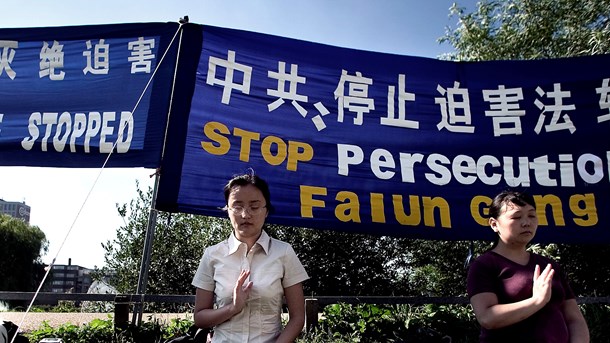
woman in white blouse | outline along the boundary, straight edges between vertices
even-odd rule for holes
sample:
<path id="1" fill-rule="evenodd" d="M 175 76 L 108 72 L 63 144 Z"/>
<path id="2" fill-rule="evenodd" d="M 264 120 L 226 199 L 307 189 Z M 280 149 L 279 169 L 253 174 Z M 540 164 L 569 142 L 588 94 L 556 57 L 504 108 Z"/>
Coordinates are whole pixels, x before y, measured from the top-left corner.
<path id="1" fill-rule="evenodd" d="M 224 188 L 226 207 L 233 229 L 229 238 L 205 250 L 192 283 L 197 288 L 194 315 L 195 324 L 200 328 L 214 327 L 213 343 L 220 342 L 293 342 L 299 335 L 305 322 L 304 299 L 302 282 L 309 278 L 290 244 L 269 237 L 263 229 L 266 217 L 273 211 L 268 185 L 264 180 L 254 174 L 244 174 L 232 178 Z M 281 313 L 284 296 L 289 312 L 289 320 L 284 328 L 281 322 Z"/>

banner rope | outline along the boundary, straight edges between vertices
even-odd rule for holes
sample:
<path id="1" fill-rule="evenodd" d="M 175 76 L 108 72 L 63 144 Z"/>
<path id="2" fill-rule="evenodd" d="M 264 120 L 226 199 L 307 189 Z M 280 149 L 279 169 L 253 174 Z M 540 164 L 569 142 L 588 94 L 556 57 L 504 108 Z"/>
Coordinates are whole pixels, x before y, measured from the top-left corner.
<path id="1" fill-rule="evenodd" d="M 92 185 L 86 195 L 58 250 L 51 262 L 46 268 L 46 271 L 40 283 L 20 321 L 17 327 L 21 327 L 30 311 L 48 276 L 54 265 L 56 260 L 69 237 L 78 219 L 103 172 L 118 143 L 123 137 L 123 133 L 125 129 L 125 122 L 122 122 L 118 134 L 117 139 L 114 143 L 112 148 L 101 167 Z M 183 26 L 186 23 L 181 21 L 177 30 L 174 34 L 167 47 L 145 86 L 133 108 L 127 121 L 131 120 L 133 116 L 156 74 L 160 66 L 162 65 L 167 54 L 170 50 L 176 38 L 181 31 Z M 17 334 L 11 339 L 10 343 L 14 343 Z M 174 86 L 177 72 L 175 70 L 173 84 Z M 173 85 L 171 97 L 173 98 Z M 179 57 L 179 51 L 178 49 L 177 57 Z M 171 108 L 171 99 L 170 100 L 170 104 L 169 108 Z"/>

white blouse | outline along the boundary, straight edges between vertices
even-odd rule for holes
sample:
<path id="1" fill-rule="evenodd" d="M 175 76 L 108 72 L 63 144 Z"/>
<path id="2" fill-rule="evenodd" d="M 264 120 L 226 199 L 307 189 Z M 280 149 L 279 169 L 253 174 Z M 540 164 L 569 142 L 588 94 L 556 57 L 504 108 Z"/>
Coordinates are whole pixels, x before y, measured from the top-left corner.
<path id="1" fill-rule="evenodd" d="M 247 245 L 237 240 L 233 234 L 226 240 L 208 248 L 204 252 L 197 271 L 191 284 L 204 290 L 213 291 L 215 296 L 215 306 L 219 308 L 232 303 L 233 289 L 242 269 L 247 269 L 251 271 L 249 278 L 243 283 L 254 282 L 244 309 L 229 320 L 216 326 L 214 332 L 213 343 L 222 342 L 255 342 L 259 343 L 274 342 L 282 331 L 281 317 L 284 289 L 309 279 L 309 277 L 293 249 L 288 243 L 270 237 L 264 230 L 249 252 Z"/>

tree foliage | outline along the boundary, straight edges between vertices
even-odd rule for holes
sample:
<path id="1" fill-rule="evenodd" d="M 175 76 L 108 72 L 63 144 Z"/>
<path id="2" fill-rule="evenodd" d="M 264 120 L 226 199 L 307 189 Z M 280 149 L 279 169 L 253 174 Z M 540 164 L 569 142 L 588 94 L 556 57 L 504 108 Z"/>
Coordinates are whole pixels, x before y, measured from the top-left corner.
<path id="1" fill-rule="evenodd" d="M 571 284 L 574 291 L 577 295 L 584 296 L 598 297 L 610 295 L 610 285 L 606 276 L 610 274 L 610 266 L 602 261 L 607 261 L 610 257 L 610 245 L 593 244 L 589 245 L 568 245 L 564 244 L 558 246 L 558 251 L 557 255 L 561 262 L 562 266 L 568 274 L 571 280 Z"/>
<path id="2" fill-rule="evenodd" d="M 424 295 L 460 295 L 464 293 L 463 273 L 454 274 L 456 268 L 450 261 L 458 261 L 461 266 L 467 253 L 467 245 L 445 245 L 441 251 L 435 246 L 436 242 L 416 241 L 408 239 L 273 225 L 266 225 L 265 229 L 273 237 L 291 244 L 311 277 L 304 285 L 306 294 L 341 296 L 358 295 Z M 148 277 L 147 294 L 192 294 L 193 289 L 190 284 L 204 248 L 227 238 L 231 231 L 229 221 L 225 219 L 198 216 L 180 213 L 172 214 L 159 212 L 156 226 Z M 150 189 L 146 192 L 138 189 L 137 198 L 126 204 L 117 207 L 119 212 L 125 219 L 125 225 L 117 228 L 117 238 L 104 244 L 106 265 L 103 272 L 115 274 L 113 285 L 122 293 L 134 293 L 136 289 L 152 194 Z M 418 270 L 422 265 L 426 265 L 435 260 L 436 265 L 423 271 Z"/>
<path id="3" fill-rule="evenodd" d="M 191 282 L 205 247 L 216 243 L 227 237 L 228 232 L 227 223 L 221 219 L 185 214 L 173 214 L 160 211 L 157 216 L 157 221 L 154 231 L 154 237 L 148 274 L 147 294 L 193 294 Z M 144 243 L 152 200 L 152 189 L 143 192 L 137 184 L 137 197 L 128 204 L 117 205 L 118 212 L 125 220 L 125 225 L 117 229 L 115 239 L 102 244 L 105 251 L 105 265 L 102 270 L 102 274 L 109 274 L 114 276 L 111 283 L 121 293 L 136 293 L 143 252 Z"/>
<path id="4" fill-rule="evenodd" d="M 7 215 L 0 214 L 0 276 L 0 290 L 7 291 L 32 291 L 36 289 L 43 275 L 44 267 L 41 261 L 41 257 L 48 250 L 48 242 L 44 233 L 36 226 L 30 226 L 21 219 L 17 219 Z"/>
<path id="5" fill-rule="evenodd" d="M 375 295 L 398 296 L 465 296 L 466 263 L 469 256 L 480 253 L 489 247 L 490 242 L 452 242 L 419 240 L 273 225 L 267 225 L 266 229 L 271 236 L 291 244 L 304 265 L 310 277 L 304 284 L 305 295 L 354 296 Z M 226 239 L 231 232 L 229 220 L 178 213 L 174 214 L 159 212 L 155 232 L 147 288 L 148 294 L 193 294 L 193 288 L 190 284 L 204 248 Z M 136 290 L 152 194 L 151 188 L 146 192 L 138 189 L 138 197 L 129 203 L 117 207 L 120 214 L 126 218 L 126 223 L 117 230 L 117 238 L 102 245 L 106 251 L 104 273 L 111 272 L 116 276 L 112 283 L 120 292 L 133 294 Z M 574 287 L 579 295 L 608 294 L 605 280 L 601 275 L 596 278 L 591 273 L 591 264 L 606 255 L 607 247 L 592 251 L 576 246 L 533 246 L 536 252 L 560 259 L 579 287 Z M 597 258 L 590 261 L 591 255 Z"/>
<path id="6" fill-rule="evenodd" d="M 476 11 L 466 14 L 465 9 L 453 4 L 450 15 L 459 18 L 459 24 L 455 29 L 447 28 L 445 36 L 439 41 L 449 43 L 455 48 L 455 52 L 445 56 L 449 59 L 464 61 L 509 60 L 538 59 L 568 57 L 609 53 L 610 47 L 610 0 L 483 0 L 478 2 Z"/>
<path id="7" fill-rule="evenodd" d="M 396 240 L 385 237 L 331 231 L 269 225 L 265 228 L 271 236 L 290 243 L 293 247 L 311 278 L 304 285 L 306 294 L 342 296 L 353 295 L 406 295 L 406 286 L 401 280 L 400 254 Z"/>
<path id="8" fill-rule="evenodd" d="M 470 246 L 468 242 L 441 242 L 333 231 L 286 227 L 271 225 L 267 229 L 272 236 L 290 243 L 298 254 L 310 277 L 305 284 L 305 294 L 347 296 L 383 295 L 388 296 L 459 296 L 465 294 L 465 270 L 464 265 Z"/>

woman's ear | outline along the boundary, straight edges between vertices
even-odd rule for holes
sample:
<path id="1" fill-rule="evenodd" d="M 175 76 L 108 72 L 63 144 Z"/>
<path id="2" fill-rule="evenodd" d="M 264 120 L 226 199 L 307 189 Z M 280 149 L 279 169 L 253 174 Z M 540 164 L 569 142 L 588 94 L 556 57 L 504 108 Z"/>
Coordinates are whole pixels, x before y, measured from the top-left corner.
<path id="1" fill-rule="evenodd" d="M 498 233 L 499 229 L 498 227 L 498 223 L 497 219 L 493 218 L 489 218 L 489 224 L 493 231 L 497 233 Z"/>

